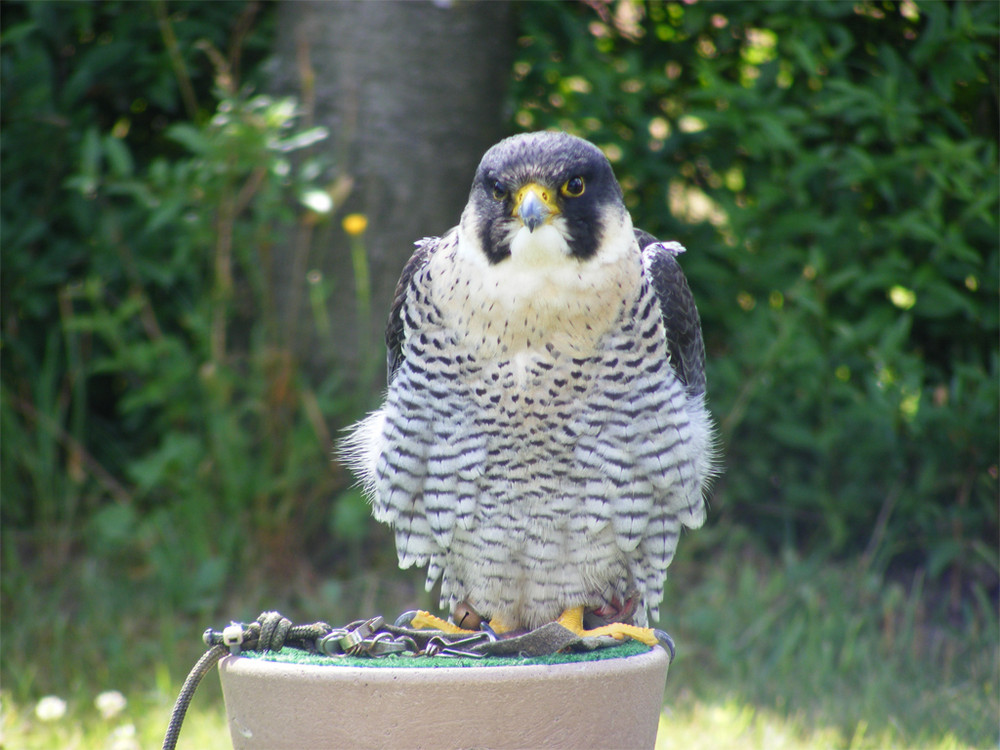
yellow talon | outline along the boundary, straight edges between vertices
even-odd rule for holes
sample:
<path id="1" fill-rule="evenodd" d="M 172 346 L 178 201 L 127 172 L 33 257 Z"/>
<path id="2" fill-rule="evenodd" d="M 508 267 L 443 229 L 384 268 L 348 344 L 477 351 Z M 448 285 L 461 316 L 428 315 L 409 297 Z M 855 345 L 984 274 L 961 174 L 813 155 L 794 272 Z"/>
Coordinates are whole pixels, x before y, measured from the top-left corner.
<path id="1" fill-rule="evenodd" d="M 419 609 L 410 622 L 409 627 L 416 629 L 435 629 L 451 634 L 464 634 L 482 632 L 477 630 L 464 629 L 451 622 Z M 512 628 L 499 617 L 495 617 L 488 623 L 495 634 L 509 632 Z"/>
<path id="2" fill-rule="evenodd" d="M 619 640 L 623 640 L 626 636 L 650 646 L 656 646 L 659 642 L 653 629 L 639 627 L 622 623 L 613 623 L 590 630 L 585 630 L 583 626 L 583 605 L 565 610 L 557 621 L 572 632 L 582 637 L 612 636 Z"/>
<path id="3" fill-rule="evenodd" d="M 658 645 L 658 640 L 653 629 L 639 627 L 622 623 L 614 623 L 589 630 L 583 628 L 583 605 L 565 610 L 559 618 L 557 622 L 581 637 L 611 636 L 619 640 L 629 637 L 650 646 Z M 434 629 L 450 634 L 466 634 L 478 632 L 461 628 L 450 622 L 427 612 L 422 610 L 417 612 L 410 623 L 410 627 L 417 629 Z M 495 617 L 490 622 L 490 627 L 498 634 L 511 630 L 500 617 Z"/>
<path id="4" fill-rule="evenodd" d="M 507 623 L 499 615 L 490 619 L 489 626 L 495 634 L 502 634 L 510 631 L 514 628 Z"/>
<path id="5" fill-rule="evenodd" d="M 410 622 L 410 627 L 417 629 L 435 629 L 451 634 L 461 634 L 477 632 L 461 628 L 448 621 L 424 611 L 419 610 Z"/>

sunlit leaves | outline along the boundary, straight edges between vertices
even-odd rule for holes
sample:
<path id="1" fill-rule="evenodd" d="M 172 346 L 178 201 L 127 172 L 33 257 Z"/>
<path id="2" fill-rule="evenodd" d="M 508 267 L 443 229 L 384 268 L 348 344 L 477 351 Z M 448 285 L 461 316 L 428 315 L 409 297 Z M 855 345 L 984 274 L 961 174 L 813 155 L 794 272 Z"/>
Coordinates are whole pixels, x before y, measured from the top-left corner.
<path id="1" fill-rule="evenodd" d="M 994 428 L 972 427 L 955 403 L 957 373 L 962 372 L 963 403 L 989 403 L 992 416 L 980 424 L 996 425 L 996 403 L 987 396 L 997 375 L 998 297 L 997 59 L 996 38 L 1000 7 L 993 3 L 904 2 L 646 3 L 645 33 L 626 38 L 583 6 L 528 6 L 525 28 L 532 60 L 520 65 L 516 94 L 530 127 L 566 126 L 600 143 L 615 159 L 628 205 L 639 227 L 682 241 L 690 249 L 682 261 L 698 299 L 709 347 L 710 394 L 725 435 L 733 480 L 715 503 L 749 515 L 764 497 L 778 502 L 781 533 L 820 539 L 798 521 L 815 513 L 829 526 L 828 544 L 850 546 L 850 529 L 864 527 L 885 497 L 887 475 L 921 466 L 904 493 L 896 545 L 919 547 L 949 506 L 962 482 L 981 488 L 977 503 L 995 494 L 997 438 Z M 572 91 L 557 101 L 545 98 L 553 81 Z M 565 82 L 586 79 L 588 92 Z"/>

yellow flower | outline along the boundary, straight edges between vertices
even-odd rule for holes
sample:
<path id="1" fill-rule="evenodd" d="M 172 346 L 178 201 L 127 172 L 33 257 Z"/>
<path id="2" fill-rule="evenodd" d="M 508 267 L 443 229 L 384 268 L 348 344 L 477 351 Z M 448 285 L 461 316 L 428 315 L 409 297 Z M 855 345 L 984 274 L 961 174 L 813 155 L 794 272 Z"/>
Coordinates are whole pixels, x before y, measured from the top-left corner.
<path id="1" fill-rule="evenodd" d="M 365 232 L 368 222 L 367 218 L 364 214 L 354 213 L 344 217 L 342 224 L 344 231 L 350 235 L 355 236 L 359 235 Z"/>

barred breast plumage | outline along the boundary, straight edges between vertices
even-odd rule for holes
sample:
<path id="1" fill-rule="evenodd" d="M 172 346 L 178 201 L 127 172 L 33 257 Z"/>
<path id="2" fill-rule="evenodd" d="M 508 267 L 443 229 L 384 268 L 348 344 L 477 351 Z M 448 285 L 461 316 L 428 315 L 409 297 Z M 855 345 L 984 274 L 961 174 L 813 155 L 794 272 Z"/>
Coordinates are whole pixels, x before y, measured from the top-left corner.
<path id="1" fill-rule="evenodd" d="M 428 589 L 440 578 L 442 607 L 465 601 L 481 613 L 517 627 L 534 628 L 576 605 L 593 609 L 639 597 L 634 623 L 645 626 L 647 609 L 656 617 L 666 573 L 683 526 L 697 528 L 705 519 L 704 487 L 712 469 L 712 428 L 704 402 L 703 350 L 696 312 L 674 256 L 683 249 L 635 231 L 618 195 L 598 204 L 597 248 L 582 258 L 575 251 L 565 202 L 552 209 L 566 222 L 518 233 L 514 226 L 508 252 L 499 262 L 482 249 L 483 206 L 476 195 L 480 174 L 460 226 L 443 237 L 422 241 L 404 272 L 389 323 L 390 385 L 383 408 L 357 426 L 344 452 L 372 499 L 375 518 L 394 527 L 400 566 L 426 565 Z M 582 167 L 562 166 L 566 176 Z"/>

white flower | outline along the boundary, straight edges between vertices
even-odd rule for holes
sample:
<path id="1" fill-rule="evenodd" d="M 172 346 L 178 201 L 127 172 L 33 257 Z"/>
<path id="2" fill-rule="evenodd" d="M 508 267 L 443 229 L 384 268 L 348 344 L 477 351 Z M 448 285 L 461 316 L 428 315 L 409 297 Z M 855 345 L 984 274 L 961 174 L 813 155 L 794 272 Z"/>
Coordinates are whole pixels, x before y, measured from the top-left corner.
<path id="1" fill-rule="evenodd" d="M 45 722 L 58 720 L 66 714 L 67 709 L 67 705 L 66 701 L 55 695 L 49 695 L 40 699 L 35 708 L 36 717 L 40 720 Z"/>
<path id="2" fill-rule="evenodd" d="M 136 738 L 136 730 L 134 724 L 126 724 L 115 729 L 112 733 L 110 739 L 110 750 L 140 750 L 140 746 Z"/>
<path id="3" fill-rule="evenodd" d="M 121 713 L 125 708 L 127 704 L 127 700 L 122 693 L 116 690 L 101 692 L 95 699 L 95 706 L 104 719 L 110 719 Z"/>

